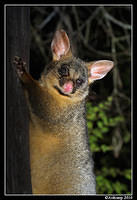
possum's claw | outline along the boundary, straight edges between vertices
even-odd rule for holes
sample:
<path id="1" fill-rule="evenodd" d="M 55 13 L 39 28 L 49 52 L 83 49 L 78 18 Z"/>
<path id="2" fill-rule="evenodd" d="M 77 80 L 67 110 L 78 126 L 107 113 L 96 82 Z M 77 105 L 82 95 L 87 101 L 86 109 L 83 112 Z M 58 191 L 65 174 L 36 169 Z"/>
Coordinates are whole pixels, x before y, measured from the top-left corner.
<path id="1" fill-rule="evenodd" d="M 21 77 L 26 71 L 26 62 L 23 61 L 22 58 L 21 58 L 17 56 L 15 56 L 13 62 L 16 66 L 16 70 L 19 77 Z"/>

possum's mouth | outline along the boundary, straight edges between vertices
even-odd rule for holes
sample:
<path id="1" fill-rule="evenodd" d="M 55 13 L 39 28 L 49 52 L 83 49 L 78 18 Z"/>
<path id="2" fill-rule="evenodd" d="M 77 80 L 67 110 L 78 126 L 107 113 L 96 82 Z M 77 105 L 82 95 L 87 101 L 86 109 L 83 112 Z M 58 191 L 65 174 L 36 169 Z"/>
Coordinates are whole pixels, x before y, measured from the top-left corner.
<path id="1" fill-rule="evenodd" d="M 59 93 L 60 94 L 64 96 L 71 97 L 70 95 L 63 93 L 59 87 L 58 86 L 54 86 L 54 87 Z"/>
<path id="2" fill-rule="evenodd" d="M 71 97 L 70 94 L 74 93 L 74 85 L 73 81 L 69 80 L 70 81 L 67 81 L 62 85 L 60 87 L 56 86 L 53 87 L 62 95 L 69 97 Z"/>

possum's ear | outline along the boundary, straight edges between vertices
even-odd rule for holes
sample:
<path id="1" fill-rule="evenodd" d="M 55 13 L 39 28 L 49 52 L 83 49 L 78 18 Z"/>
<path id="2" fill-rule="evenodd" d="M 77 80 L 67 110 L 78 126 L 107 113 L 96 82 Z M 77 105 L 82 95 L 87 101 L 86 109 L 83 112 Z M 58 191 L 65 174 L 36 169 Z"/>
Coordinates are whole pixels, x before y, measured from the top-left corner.
<path id="1" fill-rule="evenodd" d="M 69 39 L 65 31 L 61 29 L 62 30 L 57 30 L 55 33 L 54 37 L 51 44 L 51 48 L 53 57 L 53 60 L 56 61 L 60 60 L 62 57 L 67 56 L 65 57 L 72 56 L 72 54 L 70 48 L 70 44 Z"/>
<path id="2" fill-rule="evenodd" d="M 108 72 L 113 68 L 114 64 L 112 61 L 106 60 L 102 60 L 98 61 L 86 63 L 86 65 L 88 68 L 88 75 L 89 73 L 88 77 L 89 76 L 88 78 L 89 84 L 96 80 L 103 79 L 101 78 L 105 77 Z"/>

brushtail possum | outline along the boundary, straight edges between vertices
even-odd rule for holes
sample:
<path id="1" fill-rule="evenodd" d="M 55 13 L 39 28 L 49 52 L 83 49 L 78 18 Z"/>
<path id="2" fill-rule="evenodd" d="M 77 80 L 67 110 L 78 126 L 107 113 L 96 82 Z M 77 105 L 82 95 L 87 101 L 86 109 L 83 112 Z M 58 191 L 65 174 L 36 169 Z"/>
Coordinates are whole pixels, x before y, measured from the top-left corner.
<path id="1" fill-rule="evenodd" d="M 88 94 L 89 85 L 95 81 L 103 78 L 113 67 L 113 62 L 108 60 L 101 60 L 93 62 L 85 62 L 80 59 L 73 56 L 71 51 L 69 38 L 64 30 L 57 30 L 53 38 L 51 45 L 51 49 L 53 57 L 52 61 L 48 65 L 42 73 L 40 80 L 34 80 L 25 68 L 26 63 L 20 58 L 16 56 L 13 61 L 16 65 L 16 70 L 23 87 L 29 109 L 30 119 L 29 135 L 30 141 L 30 162 L 31 172 L 32 190 L 33 194 L 96 194 L 96 189 L 95 176 L 93 170 L 93 162 L 88 142 L 88 137 L 86 121 L 85 99 Z"/>

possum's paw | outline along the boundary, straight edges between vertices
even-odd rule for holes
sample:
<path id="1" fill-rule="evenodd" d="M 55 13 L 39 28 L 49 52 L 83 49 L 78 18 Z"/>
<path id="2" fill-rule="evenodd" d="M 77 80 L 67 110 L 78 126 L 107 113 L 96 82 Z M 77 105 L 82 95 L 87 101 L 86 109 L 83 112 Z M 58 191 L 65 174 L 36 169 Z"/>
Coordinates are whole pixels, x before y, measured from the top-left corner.
<path id="1" fill-rule="evenodd" d="M 20 57 L 16 56 L 15 55 L 13 62 L 16 66 L 16 70 L 19 77 L 21 78 L 26 71 L 26 64 Z"/>

